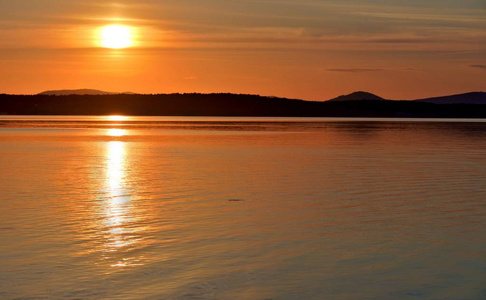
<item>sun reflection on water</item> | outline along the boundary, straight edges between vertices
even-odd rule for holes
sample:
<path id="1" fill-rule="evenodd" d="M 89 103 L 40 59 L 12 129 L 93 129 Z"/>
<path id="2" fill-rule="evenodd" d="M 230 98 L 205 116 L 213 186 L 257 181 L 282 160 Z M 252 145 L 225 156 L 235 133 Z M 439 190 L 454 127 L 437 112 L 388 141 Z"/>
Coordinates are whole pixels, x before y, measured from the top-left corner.
<path id="1" fill-rule="evenodd" d="M 106 202 L 104 206 L 104 216 L 105 214 L 104 224 L 107 234 L 104 252 L 109 253 L 117 252 L 131 245 L 135 242 L 130 235 L 129 228 L 131 208 L 130 202 L 131 198 L 130 192 L 127 187 L 126 160 L 125 143 L 120 141 L 110 141 L 107 146 L 106 155 L 107 162 L 106 171 L 106 187 L 107 193 Z M 127 262 L 130 258 L 124 257 L 110 265 L 113 267 L 128 266 Z M 112 260 L 111 256 L 108 254 L 106 258 Z M 122 134 L 122 132 L 114 132 Z"/>
<path id="2" fill-rule="evenodd" d="M 112 141 L 108 143 L 107 157 L 108 161 L 107 170 L 107 176 L 109 191 L 109 196 L 111 200 L 116 199 L 123 194 L 123 181 L 125 173 L 125 168 L 124 161 L 125 153 L 124 146 L 123 142 L 119 141 Z"/>
<path id="3" fill-rule="evenodd" d="M 107 135 L 111 137 L 121 137 L 126 135 L 126 130 L 122 129 L 112 128 L 113 129 L 108 129 Z"/>
<path id="4" fill-rule="evenodd" d="M 119 115 L 110 115 L 112 116 L 107 116 L 107 119 L 110 121 L 123 121 L 128 119 L 128 117 Z"/>

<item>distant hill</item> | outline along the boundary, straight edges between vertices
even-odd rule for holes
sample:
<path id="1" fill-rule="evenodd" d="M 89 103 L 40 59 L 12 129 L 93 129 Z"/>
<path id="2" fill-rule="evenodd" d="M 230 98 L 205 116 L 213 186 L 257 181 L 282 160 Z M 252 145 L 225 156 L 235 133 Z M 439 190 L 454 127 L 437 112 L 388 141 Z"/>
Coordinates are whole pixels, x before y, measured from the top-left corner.
<path id="1" fill-rule="evenodd" d="M 437 97 L 421 99 L 414 101 L 421 102 L 431 103 L 438 104 L 486 104 L 486 92 L 472 92 L 470 93 L 460 94 L 454 95 Z"/>
<path id="2" fill-rule="evenodd" d="M 346 95 L 342 95 L 338 97 L 328 100 L 329 101 L 352 101 L 371 100 L 386 100 L 374 94 L 367 92 L 359 91 Z"/>
<path id="3" fill-rule="evenodd" d="M 57 96 L 78 95 L 104 95 L 123 94 L 135 94 L 131 92 L 115 93 L 92 89 L 73 89 L 71 90 L 67 89 L 65 90 L 53 90 L 45 91 L 38 94 L 41 95 L 53 95 Z"/>
<path id="4" fill-rule="evenodd" d="M 410 101 L 418 102 L 438 104 L 486 104 L 486 92 L 472 92 L 468 93 L 454 95 L 426 98 L 422 99 L 412 100 Z M 347 95 L 343 95 L 329 100 L 327 101 L 365 101 L 363 100 L 372 101 L 383 101 L 388 100 L 374 94 L 362 91 L 358 91 Z M 393 101 L 392 99 L 387 101 Z"/>

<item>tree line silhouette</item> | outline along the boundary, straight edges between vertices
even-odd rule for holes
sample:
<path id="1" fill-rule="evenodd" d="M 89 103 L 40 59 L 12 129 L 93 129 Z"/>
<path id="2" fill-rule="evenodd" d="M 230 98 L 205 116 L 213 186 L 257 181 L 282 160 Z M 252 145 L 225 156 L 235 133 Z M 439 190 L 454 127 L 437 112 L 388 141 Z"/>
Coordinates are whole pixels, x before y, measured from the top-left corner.
<path id="1" fill-rule="evenodd" d="M 17 115 L 110 115 L 114 114 L 129 115 L 162 116 L 253 116 L 306 117 L 401 117 L 480 118 L 486 118 L 486 104 L 437 104 L 412 101 L 370 100 L 362 101 L 311 101 L 254 95 L 222 93 L 208 94 L 191 93 L 189 94 L 127 94 L 105 95 L 71 95 L 61 96 L 39 95 L 14 95 L 0 94 L 0 114 Z"/>

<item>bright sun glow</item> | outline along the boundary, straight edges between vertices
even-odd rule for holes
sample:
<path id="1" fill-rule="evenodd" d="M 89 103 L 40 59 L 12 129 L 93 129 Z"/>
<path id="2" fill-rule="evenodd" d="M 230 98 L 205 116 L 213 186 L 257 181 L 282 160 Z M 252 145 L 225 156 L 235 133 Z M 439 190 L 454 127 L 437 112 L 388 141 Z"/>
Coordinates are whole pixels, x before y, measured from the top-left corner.
<path id="1" fill-rule="evenodd" d="M 131 46 L 133 43 L 132 39 L 133 37 L 131 28 L 127 26 L 119 25 L 110 25 L 102 28 L 100 33 L 101 37 L 101 45 L 106 48 L 119 49 L 125 48 Z"/>

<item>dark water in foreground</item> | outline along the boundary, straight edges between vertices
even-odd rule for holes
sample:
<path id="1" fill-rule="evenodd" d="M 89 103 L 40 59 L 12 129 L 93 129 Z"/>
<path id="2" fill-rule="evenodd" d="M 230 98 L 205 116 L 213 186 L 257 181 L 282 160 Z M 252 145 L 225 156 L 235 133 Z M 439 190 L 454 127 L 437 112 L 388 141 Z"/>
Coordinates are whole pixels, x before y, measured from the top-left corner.
<path id="1" fill-rule="evenodd" d="M 222 118 L 129 118 L 124 120 L 95 117 L 0 117 L 0 299 L 335 299 L 486 299 L 486 123 L 481 121 L 308 119 Z"/>

